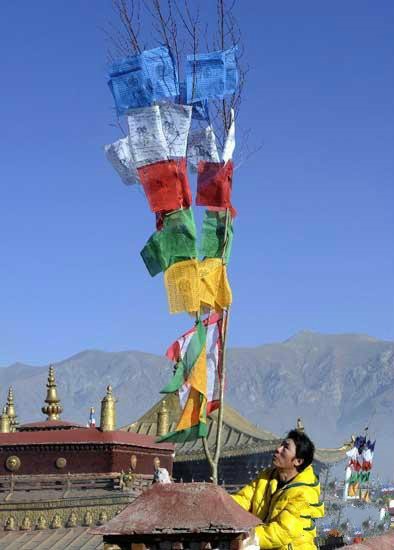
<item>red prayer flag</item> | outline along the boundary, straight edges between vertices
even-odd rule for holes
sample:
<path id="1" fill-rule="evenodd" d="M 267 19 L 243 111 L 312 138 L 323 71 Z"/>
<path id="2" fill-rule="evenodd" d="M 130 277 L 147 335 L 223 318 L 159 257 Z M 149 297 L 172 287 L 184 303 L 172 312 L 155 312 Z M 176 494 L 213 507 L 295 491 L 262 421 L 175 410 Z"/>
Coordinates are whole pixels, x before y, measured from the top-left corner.
<path id="1" fill-rule="evenodd" d="M 198 165 L 197 191 L 196 204 L 201 206 L 227 208 L 232 208 L 231 201 L 233 166 L 232 160 L 225 163 L 200 161 Z"/>
<path id="2" fill-rule="evenodd" d="M 150 207 L 153 212 L 165 212 L 191 207 L 192 198 L 187 175 L 186 162 L 185 158 L 178 160 L 168 160 L 146 165 L 138 169 L 138 173 L 146 195 Z"/>

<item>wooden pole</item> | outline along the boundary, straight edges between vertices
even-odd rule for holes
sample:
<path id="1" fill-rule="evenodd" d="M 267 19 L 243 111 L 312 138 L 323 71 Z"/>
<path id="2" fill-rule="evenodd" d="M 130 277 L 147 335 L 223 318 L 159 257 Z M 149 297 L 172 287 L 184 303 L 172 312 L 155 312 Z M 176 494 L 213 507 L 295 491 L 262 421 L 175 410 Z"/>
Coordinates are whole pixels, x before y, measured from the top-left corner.
<path id="1" fill-rule="evenodd" d="M 224 394 L 226 371 L 226 349 L 228 330 L 230 311 L 230 306 L 226 309 L 222 310 L 222 327 L 221 336 L 222 348 L 220 358 L 220 369 L 218 375 L 220 372 L 219 399 L 219 407 L 217 417 L 217 425 L 215 446 L 213 454 L 209 448 L 208 443 L 206 438 L 203 438 L 203 446 L 211 471 L 211 482 L 218 485 L 218 470 L 222 440 L 224 408 Z M 225 257 L 228 238 L 228 232 L 230 215 L 230 211 L 227 207 L 226 214 L 224 236 L 224 241 L 222 255 L 222 261 L 225 266 L 226 261 Z"/>

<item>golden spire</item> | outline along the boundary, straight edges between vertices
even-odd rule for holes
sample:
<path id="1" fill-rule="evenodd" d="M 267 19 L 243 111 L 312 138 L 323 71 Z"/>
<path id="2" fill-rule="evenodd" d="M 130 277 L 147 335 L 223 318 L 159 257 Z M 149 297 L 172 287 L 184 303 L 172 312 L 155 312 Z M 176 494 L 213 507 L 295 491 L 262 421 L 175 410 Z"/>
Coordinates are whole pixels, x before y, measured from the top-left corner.
<path id="1" fill-rule="evenodd" d="M 9 419 L 10 429 L 12 432 L 16 431 L 16 428 L 18 424 L 14 401 L 14 395 L 12 386 L 10 386 L 8 392 L 7 400 L 6 405 L 6 412 Z"/>
<path id="2" fill-rule="evenodd" d="M 160 437 L 168 433 L 169 429 L 169 411 L 167 407 L 166 402 L 164 399 L 161 403 L 161 404 L 160 408 L 157 414 L 157 436 Z"/>
<path id="3" fill-rule="evenodd" d="M 101 404 L 101 408 L 100 429 L 103 431 L 114 431 L 116 428 L 116 406 L 115 408 L 116 401 L 112 393 L 112 386 L 108 384 L 107 388 L 107 392 L 106 396 L 102 400 Z"/>
<path id="4" fill-rule="evenodd" d="M 296 430 L 299 432 L 303 433 L 305 431 L 303 422 L 301 417 L 297 418 Z"/>
<path id="5" fill-rule="evenodd" d="M 8 433 L 11 431 L 10 426 L 10 421 L 9 417 L 7 413 L 7 406 L 4 406 L 2 415 L 0 417 L 0 433 Z"/>
<path id="6" fill-rule="evenodd" d="M 57 394 L 57 388 L 55 380 L 55 374 L 53 366 L 49 366 L 49 370 L 47 386 L 47 396 L 45 400 L 47 404 L 41 408 L 43 413 L 47 415 L 47 420 L 59 420 L 63 409 L 60 404 L 60 400 Z"/>

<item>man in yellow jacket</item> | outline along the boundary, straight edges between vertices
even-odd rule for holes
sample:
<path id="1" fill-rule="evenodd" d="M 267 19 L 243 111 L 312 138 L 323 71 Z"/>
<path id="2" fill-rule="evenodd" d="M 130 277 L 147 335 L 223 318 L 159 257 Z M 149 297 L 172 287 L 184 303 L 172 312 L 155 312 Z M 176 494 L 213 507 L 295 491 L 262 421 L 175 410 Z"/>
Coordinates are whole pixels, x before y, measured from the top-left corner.
<path id="1" fill-rule="evenodd" d="M 256 479 L 233 496 L 234 500 L 246 510 L 251 512 L 261 519 L 262 524 L 254 528 L 262 549 L 291 550 L 312 550 L 316 549 L 314 542 L 316 534 L 314 519 L 324 516 L 324 507 L 320 500 L 320 485 L 312 466 L 314 451 L 314 445 L 307 435 L 300 431 L 292 430 L 273 454 L 272 467 L 262 470 Z"/>

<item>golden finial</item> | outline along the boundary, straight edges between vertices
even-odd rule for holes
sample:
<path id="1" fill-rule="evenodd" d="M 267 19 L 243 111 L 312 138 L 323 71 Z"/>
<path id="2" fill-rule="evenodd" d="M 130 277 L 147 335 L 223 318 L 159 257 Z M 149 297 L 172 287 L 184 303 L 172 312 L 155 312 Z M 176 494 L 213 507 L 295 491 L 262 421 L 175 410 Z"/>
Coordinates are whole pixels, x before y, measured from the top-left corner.
<path id="1" fill-rule="evenodd" d="M 45 400 L 47 404 L 41 408 L 43 413 L 47 415 L 47 420 L 60 420 L 60 415 L 63 410 L 62 406 L 60 404 L 60 400 L 57 395 L 57 386 L 55 380 L 55 372 L 53 366 L 49 366 L 49 370 L 47 386 L 47 396 Z"/>
<path id="2" fill-rule="evenodd" d="M 114 431 L 116 428 L 116 401 L 113 395 L 112 390 L 112 386 L 108 384 L 107 388 L 107 392 L 106 396 L 102 399 L 101 406 L 100 430 L 104 431 Z"/>
<path id="3" fill-rule="evenodd" d="M 7 403 L 6 402 L 7 415 L 9 419 L 10 427 L 10 431 L 15 432 L 17 427 L 18 423 L 15 407 L 14 399 L 14 395 L 12 386 L 10 386 L 8 390 Z"/>
<path id="4" fill-rule="evenodd" d="M 2 415 L 0 417 L 0 433 L 9 433 L 11 430 L 9 417 L 7 413 L 7 406 L 4 406 Z"/>
<path id="5" fill-rule="evenodd" d="M 157 436 L 160 437 L 168 433 L 169 429 L 169 411 L 167 407 L 166 402 L 164 399 L 161 403 L 161 404 L 160 408 L 157 414 Z"/>
<path id="6" fill-rule="evenodd" d="M 304 425 L 301 417 L 297 418 L 296 430 L 299 432 L 303 433 L 305 430 Z"/>

